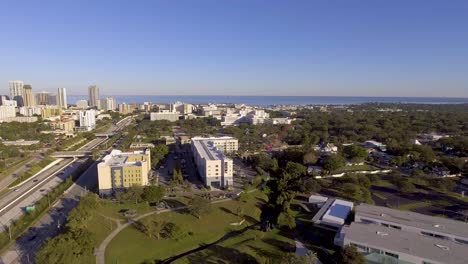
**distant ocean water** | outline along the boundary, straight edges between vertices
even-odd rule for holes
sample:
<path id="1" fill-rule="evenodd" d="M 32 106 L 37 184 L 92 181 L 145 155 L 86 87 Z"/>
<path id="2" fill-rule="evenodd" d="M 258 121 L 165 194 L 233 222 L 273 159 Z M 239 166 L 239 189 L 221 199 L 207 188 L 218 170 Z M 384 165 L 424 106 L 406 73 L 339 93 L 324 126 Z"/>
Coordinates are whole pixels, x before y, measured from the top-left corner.
<path id="1" fill-rule="evenodd" d="M 144 95 L 115 95 L 114 97 L 118 103 L 142 103 L 146 102 L 159 103 L 170 103 L 178 101 L 195 104 L 212 103 L 234 103 L 260 106 L 279 105 L 345 105 L 369 103 L 400 103 L 423 104 L 457 104 L 468 103 L 468 98 L 456 98 L 410 97 L 357 97 L 335 96 L 185 96 L 175 96 L 166 95 L 162 96 Z M 69 103 L 75 104 L 77 100 L 88 98 L 84 95 L 69 95 L 68 98 Z M 102 98 L 112 95 L 101 95 Z"/>

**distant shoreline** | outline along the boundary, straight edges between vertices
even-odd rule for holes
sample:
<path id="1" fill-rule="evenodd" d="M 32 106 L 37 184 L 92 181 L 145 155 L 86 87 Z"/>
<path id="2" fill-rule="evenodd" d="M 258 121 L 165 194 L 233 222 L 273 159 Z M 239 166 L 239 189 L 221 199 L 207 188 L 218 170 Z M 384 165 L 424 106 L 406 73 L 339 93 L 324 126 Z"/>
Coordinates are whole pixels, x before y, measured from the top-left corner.
<path id="1" fill-rule="evenodd" d="M 226 96 L 216 95 L 212 96 L 198 95 L 192 96 L 188 95 L 110 95 L 102 94 L 100 98 L 114 97 L 118 103 L 142 103 L 146 102 L 159 103 L 172 103 L 178 101 L 196 104 L 215 103 L 238 104 L 242 104 L 262 106 L 277 105 L 350 105 L 370 103 L 425 104 L 463 104 L 468 103 L 468 98 L 434 97 L 371 97 L 349 96 Z M 78 100 L 87 99 L 87 95 L 69 95 L 68 99 L 70 103 L 74 103 Z"/>

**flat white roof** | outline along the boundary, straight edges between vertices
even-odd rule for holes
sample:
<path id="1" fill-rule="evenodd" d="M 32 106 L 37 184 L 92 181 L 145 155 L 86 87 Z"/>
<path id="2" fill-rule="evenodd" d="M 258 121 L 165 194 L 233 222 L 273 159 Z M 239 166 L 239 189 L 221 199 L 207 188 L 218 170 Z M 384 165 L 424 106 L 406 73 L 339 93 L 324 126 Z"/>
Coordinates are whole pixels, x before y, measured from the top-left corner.
<path id="1" fill-rule="evenodd" d="M 356 215 L 364 218 L 375 219 L 382 221 L 394 223 L 403 226 L 409 226 L 431 231 L 437 233 L 443 233 L 458 237 L 468 238 L 468 224 L 461 221 L 458 221 L 445 218 L 430 216 L 413 212 L 393 209 L 385 207 L 369 205 L 370 204 L 361 204 L 355 207 Z"/>
<path id="2" fill-rule="evenodd" d="M 344 226 L 342 230 L 345 240 L 369 247 L 376 248 L 394 253 L 402 253 L 441 263 L 463 264 L 467 263 L 468 257 L 468 246 L 448 240 L 439 239 L 437 238 L 400 230 L 375 224 L 367 224 L 354 222 L 349 226 Z"/>
<path id="3" fill-rule="evenodd" d="M 195 147 L 196 151 L 198 152 L 201 157 L 207 160 L 220 160 L 224 159 L 224 160 L 228 159 L 223 153 L 223 152 L 217 149 L 214 145 L 212 141 L 206 140 L 193 140 L 192 138 L 192 142 Z"/>

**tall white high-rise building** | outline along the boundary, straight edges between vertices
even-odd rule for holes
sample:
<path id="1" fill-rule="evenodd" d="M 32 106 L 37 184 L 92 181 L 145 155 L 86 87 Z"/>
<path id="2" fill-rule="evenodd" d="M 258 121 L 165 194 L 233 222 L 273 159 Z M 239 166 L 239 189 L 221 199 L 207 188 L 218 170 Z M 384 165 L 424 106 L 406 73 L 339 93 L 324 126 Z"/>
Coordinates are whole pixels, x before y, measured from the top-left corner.
<path id="1" fill-rule="evenodd" d="M 91 107 L 95 107 L 98 109 L 100 109 L 100 96 L 99 89 L 96 85 L 92 85 L 88 87 L 89 102 L 89 106 Z"/>
<path id="2" fill-rule="evenodd" d="M 23 90 L 24 85 L 23 81 L 17 80 L 15 81 L 9 81 L 9 87 L 10 95 L 10 99 L 13 100 L 17 101 L 18 106 L 23 106 L 23 98 L 24 88 Z"/>
<path id="3" fill-rule="evenodd" d="M 66 88 L 58 88 L 57 99 L 57 105 L 60 107 L 64 109 L 68 109 L 67 98 Z"/>
<path id="4" fill-rule="evenodd" d="M 96 124 L 96 118 L 95 120 L 96 112 L 96 111 L 92 109 L 93 110 L 80 111 L 79 118 L 80 123 L 80 127 L 84 129 L 82 130 L 90 131 L 95 128 Z"/>

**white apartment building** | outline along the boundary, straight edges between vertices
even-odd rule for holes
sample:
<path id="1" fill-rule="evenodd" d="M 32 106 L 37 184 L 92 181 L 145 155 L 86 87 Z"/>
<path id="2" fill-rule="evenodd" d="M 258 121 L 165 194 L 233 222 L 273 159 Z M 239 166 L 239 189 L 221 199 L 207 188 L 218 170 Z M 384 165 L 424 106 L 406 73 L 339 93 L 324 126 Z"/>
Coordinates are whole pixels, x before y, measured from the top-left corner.
<path id="1" fill-rule="evenodd" d="M 90 131 L 95 128 L 96 124 L 96 112 L 94 109 L 90 109 L 92 110 L 80 111 L 79 116 L 80 126 L 80 130 L 89 131 Z"/>
<path id="2" fill-rule="evenodd" d="M 24 88 L 23 90 L 24 85 L 23 81 L 17 80 L 15 81 L 9 81 L 9 85 L 10 97 L 11 100 L 15 100 L 19 106 L 22 106 L 23 104 L 23 98 Z"/>
<path id="3" fill-rule="evenodd" d="M 192 104 L 188 104 L 180 102 L 176 102 L 172 104 L 171 105 L 170 109 L 172 112 L 176 112 L 180 114 L 180 115 L 191 114 L 193 111 L 193 106 Z"/>
<path id="4" fill-rule="evenodd" d="M 107 98 L 101 100 L 101 108 L 105 111 L 115 111 L 117 108 L 117 104 L 115 98 L 111 97 L 107 97 Z"/>
<path id="5" fill-rule="evenodd" d="M 196 137 L 191 139 L 192 150 L 197 169 L 205 185 L 215 189 L 228 188 L 233 185 L 233 162 L 231 158 L 226 157 L 224 153 L 230 153 L 238 150 L 238 140 L 231 137 L 214 137 L 208 138 Z"/>
<path id="6" fill-rule="evenodd" d="M 17 101 L 13 100 L 9 100 L 5 98 L 2 98 L 1 104 L 0 105 L 6 106 L 10 106 L 17 107 Z"/>
<path id="7" fill-rule="evenodd" d="M 66 88 L 58 88 L 57 99 L 57 105 L 63 109 L 67 109 L 68 108 L 67 97 Z"/>
<path id="8" fill-rule="evenodd" d="M 16 115 L 16 111 L 14 106 L 12 106 L 0 105 L 0 121 L 4 120 L 8 118 L 15 117 Z"/>
<path id="9" fill-rule="evenodd" d="M 43 108 L 34 106 L 32 107 L 28 107 L 24 106 L 19 108 L 19 112 L 21 115 L 30 117 L 36 115 L 40 116 L 42 113 L 42 109 Z"/>
<path id="10" fill-rule="evenodd" d="M 375 263 L 413 263 L 417 264 L 426 263 L 438 264 L 445 263 L 465 264 L 468 258 L 468 224 L 463 222 L 444 218 L 430 216 L 408 211 L 402 211 L 389 208 L 365 204 L 361 204 L 355 207 L 355 222 L 348 226 L 344 226 L 335 237 L 335 244 L 339 246 L 353 245 L 365 255 L 366 259 Z"/>
<path id="11" fill-rule="evenodd" d="M 254 110 L 247 115 L 247 118 L 251 124 L 262 124 L 266 121 L 265 120 L 269 118 L 269 114 L 263 110 Z"/>

